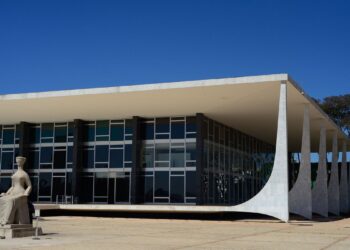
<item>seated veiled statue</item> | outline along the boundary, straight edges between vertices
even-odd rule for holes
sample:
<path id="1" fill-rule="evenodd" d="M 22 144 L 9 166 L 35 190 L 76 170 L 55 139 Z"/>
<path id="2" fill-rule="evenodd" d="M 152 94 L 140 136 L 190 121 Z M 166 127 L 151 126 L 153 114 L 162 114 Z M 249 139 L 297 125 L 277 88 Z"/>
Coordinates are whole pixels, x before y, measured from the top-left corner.
<path id="1" fill-rule="evenodd" d="M 30 221 L 28 205 L 28 197 L 32 189 L 31 181 L 27 173 L 23 169 L 24 164 L 27 158 L 24 157 L 16 157 L 16 161 L 18 166 L 18 170 L 16 172 L 12 177 L 12 186 L 7 192 L 0 195 L 0 225 L 13 224 L 30 224 Z"/>

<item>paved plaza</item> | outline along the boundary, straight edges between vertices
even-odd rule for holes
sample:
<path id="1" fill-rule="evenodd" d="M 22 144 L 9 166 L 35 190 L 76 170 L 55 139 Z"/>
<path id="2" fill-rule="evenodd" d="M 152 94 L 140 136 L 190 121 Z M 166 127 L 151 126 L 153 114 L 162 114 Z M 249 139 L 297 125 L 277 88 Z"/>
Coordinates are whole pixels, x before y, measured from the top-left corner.
<path id="1" fill-rule="evenodd" d="M 294 220 L 287 224 L 273 219 L 255 219 L 211 220 L 166 219 L 134 218 L 114 218 L 63 216 L 54 216 L 50 217 L 44 217 L 40 223 L 45 233 L 40 240 L 34 240 L 30 238 L 24 238 L 12 240 L 0 240 L 0 250 L 11 249 L 111 249 L 350 249 L 350 219 L 344 219 L 314 222 Z"/>

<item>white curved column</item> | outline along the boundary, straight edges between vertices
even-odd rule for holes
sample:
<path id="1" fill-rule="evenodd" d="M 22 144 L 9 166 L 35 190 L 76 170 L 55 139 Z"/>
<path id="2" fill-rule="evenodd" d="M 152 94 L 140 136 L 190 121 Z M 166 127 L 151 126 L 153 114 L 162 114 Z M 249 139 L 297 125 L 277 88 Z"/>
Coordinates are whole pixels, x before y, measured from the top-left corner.
<path id="1" fill-rule="evenodd" d="M 339 201 L 340 197 L 339 190 L 339 183 L 338 162 L 338 142 L 337 133 L 335 130 L 333 134 L 332 153 L 332 159 L 331 172 L 329 184 L 328 189 L 328 202 L 329 212 L 335 215 L 339 215 L 340 213 L 340 206 Z"/>
<path id="2" fill-rule="evenodd" d="M 310 149 L 310 124 L 309 105 L 305 105 L 304 109 L 303 128 L 302 137 L 301 156 L 301 160 L 300 164 L 299 171 L 296 181 L 289 193 L 289 212 L 295 214 L 300 215 L 308 219 L 312 219 L 312 203 L 311 180 L 311 172 Z"/>
<path id="3" fill-rule="evenodd" d="M 315 213 L 328 218 L 328 192 L 327 183 L 328 179 L 327 172 L 326 146 L 326 130 L 324 125 L 322 122 L 320 133 L 319 156 L 319 160 L 315 185 L 312 191 L 312 209 L 313 213 Z"/>
<path id="4" fill-rule="evenodd" d="M 348 213 L 349 209 L 349 205 L 348 188 L 347 168 L 346 157 L 346 143 L 344 140 L 342 147 L 342 156 L 341 171 L 340 190 L 340 212 L 343 213 Z"/>
<path id="5" fill-rule="evenodd" d="M 278 122 L 275 159 L 271 175 L 268 181 L 259 193 L 245 203 L 235 206 L 229 207 L 227 211 L 236 211 L 258 213 L 269 215 L 286 222 L 289 220 L 288 193 L 288 152 L 287 129 L 287 86 L 285 82 L 281 82 L 280 88 Z"/>

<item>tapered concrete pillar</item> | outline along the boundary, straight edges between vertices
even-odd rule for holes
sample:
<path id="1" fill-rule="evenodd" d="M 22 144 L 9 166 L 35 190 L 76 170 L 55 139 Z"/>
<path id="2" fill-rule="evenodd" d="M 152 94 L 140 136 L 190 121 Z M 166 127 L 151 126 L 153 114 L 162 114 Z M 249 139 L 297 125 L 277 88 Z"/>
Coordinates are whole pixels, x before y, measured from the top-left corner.
<path id="1" fill-rule="evenodd" d="M 301 159 L 298 176 L 293 187 L 292 188 L 289 193 L 289 212 L 295 214 L 300 215 L 308 219 L 312 219 L 312 203 L 311 180 L 311 173 L 310 150 L 310 123 L 309 106 L 305 104 L 304 111 L 304 115 L 302 136 L 301 155 Z"/>
<path id="2" fill-rule="evenodd" d="M 341 171 L 340 190 L 340 212 L 345 214 L 349 212 L 349 206 L 348 187 L 347 167 L 346 158 L 346 143 L 344 140 L 342 147 L 342 156 Z"/>
<path id="3" fill-rule="evenodd" d="M 320 133 L 319 156 L 319 160 L 315 185 L 312 191 L 312 209 L 313 213 L 315 213 L 328 218 L 328 191 L 327 184 L 328 180 L 327 171 L 326 146 L 326 130 L 324 125 L 322 122 Z"/>
<path id="4" fill-rule="evenodd" d="M 287 126 L 287 82 L 282 82 L 280 86 L 279 108 L 278 115 L 278 119 L 277 134 L 275 158 L 271 175 L 268 181 L 259 193 L 245 203 L 227 208 L 227 211 L 237 211 L 259 213 L 272 216 L 286 222 L 289 220 L 288 190 L 288 149 Z"/>
<path id="5" fill-rule="evenodd" d="M 334 130 L 332 142 L 333 140 L 332 147 L 332 159 L 331 172 L 330 179 L 328 187 L 328 201 L 329 213 L 331 213 L 335 215 L 339 215 L 340 213 L 340 205 L 339 200 L 340 202 L 339 183 L 338 162 L 338 143 L 337 132 L 335 131 Z"/>

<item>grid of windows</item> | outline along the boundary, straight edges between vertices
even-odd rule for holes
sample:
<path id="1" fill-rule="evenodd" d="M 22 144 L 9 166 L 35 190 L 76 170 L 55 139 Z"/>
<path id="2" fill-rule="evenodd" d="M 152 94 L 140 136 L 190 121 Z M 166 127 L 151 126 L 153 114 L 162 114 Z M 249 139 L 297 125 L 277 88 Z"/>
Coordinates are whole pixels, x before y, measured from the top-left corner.
<path id="1" fill-rule="evenodd" d="M 167 117 L 165 118 L 157 118 L 147 119 L 143 121 L 141 126 L 142 144 L 141 154 L 143 171 L 144 203 L 196 203 L 196 193 L 195 189 L 196 177 L 195 173 L 196 169 L 196 121 L 195 117 Z"/>
<path id="2" fill-rule="evenodd" d="M 20 139 L 19 127 L 15 125 L 4 125 L 0 127 L 0 193 L 7 191 L 11 186 L 11 176 L 17 168 L 15 159 L 19 152 L 19 137 Z"/>
<path id="3" fill-rule="evenodd" d="M 96 121 L 85 122 L 83 130 L 84 134 L 83 165 L 82 185 L 83 195 L 80 200 L 83 203 L 107 203 L 111 204 L 118 203 L 128 203 L 130 200 L 130 174 L 132 166 L 132 143 L 133 129 L 131 120 L 100 120 Z"/>
<path id="4" fill-rule="evenodd" d="M 204 204 L 227 204 L 234 205 L 242 203 L 248 200 L 257 194 L 267 182 L 272 170 L 274 159 L 274 147 L 255 138 L 216 122 L 210 119 L 205 119 L 204 140 L 204 159 L 202 180 L 204 188 Z"/>
<path id="5" fill-rule="evenodd" d="M 56 202 L 71 196 L 72 169 L 73 153 L 73 123 L 43 123 L 41 124 L 35 124 L 30 126 L 30 146 L 27 166 L 26 167 L 32 182 L 33 189 L 31 195 L 31 200 L 41 202 Z"/>

